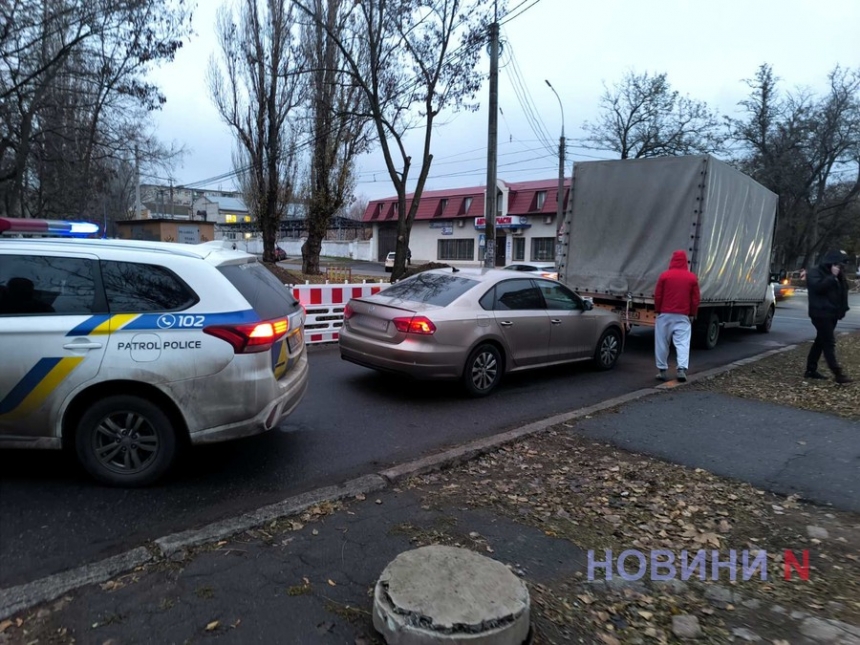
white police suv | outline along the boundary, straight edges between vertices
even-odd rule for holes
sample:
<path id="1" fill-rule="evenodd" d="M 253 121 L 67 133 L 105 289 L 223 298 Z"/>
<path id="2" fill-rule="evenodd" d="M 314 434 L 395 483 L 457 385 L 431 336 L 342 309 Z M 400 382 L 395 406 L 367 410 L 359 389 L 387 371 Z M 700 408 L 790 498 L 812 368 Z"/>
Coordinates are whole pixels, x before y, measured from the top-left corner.
<path id="1" fill-rule="evenodd" d="M 135 486 L 153 483 L 170 467 L 180 446 L 232 439 L 271 430 L 299 404 L 307 388 L 308 366 L 303 333 L 304 311 L 291 292 L 251 255 L 211 244 L 191 245 L 139 241 L 40 238 L 10 239 L 0 237 L 0 447 L 49 448 L 73 447 L 86 470 L 98 480 L 112 485 Z"/>

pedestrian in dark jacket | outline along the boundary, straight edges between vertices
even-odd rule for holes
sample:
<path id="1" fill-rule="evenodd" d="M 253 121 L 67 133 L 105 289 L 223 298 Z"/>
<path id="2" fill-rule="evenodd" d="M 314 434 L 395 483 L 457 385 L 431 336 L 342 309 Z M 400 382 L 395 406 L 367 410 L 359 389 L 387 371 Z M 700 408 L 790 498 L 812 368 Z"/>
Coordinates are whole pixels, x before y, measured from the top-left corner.
<path id="1" fill-rule="evenodd" d="M 677 365 L 676 377 L 680 381 L 686 381 L 686 375 L 689 365 L 689 355 L 692 330 L 692 319 L 696 316 L 700 301 L 700 292 L 697 276 L 688 269 L 687 255 L 685 251 L 679 250 L 673 253 L 668 270 L 660 274 L 655 290 L 655 312 L 657 316 L 655 327 L 655 354 L 658 380 L 667 380 L 668 358 L 671 343 L 675 345 Z"/>
<path id="2" fill-rule="evenodd" d="M 844 265 L 849 257 L 841 251 L 828 251 L 818 266 L 807 272 L 808 312 L 817 333 L 807 358 L 805 378 L 814 379 L 825 379 L 826 377 L 818 372 L 818 363 L 822 353 L 829 368 L 833 373 L 837 383 L 849 383 L 853 381 L 844 372 L 837 360 L 836 353 L 835 329 L 839 320 L 843 319 L 848 310 L 848 287 L 844 272 Z"/>

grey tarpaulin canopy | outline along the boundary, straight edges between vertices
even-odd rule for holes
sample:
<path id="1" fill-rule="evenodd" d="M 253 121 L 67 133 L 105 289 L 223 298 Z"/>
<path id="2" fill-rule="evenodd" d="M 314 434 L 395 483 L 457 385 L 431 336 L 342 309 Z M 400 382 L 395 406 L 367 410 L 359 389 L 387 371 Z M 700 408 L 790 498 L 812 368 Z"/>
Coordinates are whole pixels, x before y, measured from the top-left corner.
<path id="1" fill-rule="evenodd" d="M 667 268 L 672 252 L 678 249 L 685 249 L 699 278 L 703 301 L 720 302 L 760 301 L 769 281 L 770 257 L 777 204 L 777 196 L 747 176 L 710 155 L 697 156 L 582 162 L 574 165 L 572 200 L 566 223 L 569 242 L 561 273 L 562 280 L 577 291 L 625 296 L 631 292 L 635 299 L 650 299 L 660 273 Z"/>

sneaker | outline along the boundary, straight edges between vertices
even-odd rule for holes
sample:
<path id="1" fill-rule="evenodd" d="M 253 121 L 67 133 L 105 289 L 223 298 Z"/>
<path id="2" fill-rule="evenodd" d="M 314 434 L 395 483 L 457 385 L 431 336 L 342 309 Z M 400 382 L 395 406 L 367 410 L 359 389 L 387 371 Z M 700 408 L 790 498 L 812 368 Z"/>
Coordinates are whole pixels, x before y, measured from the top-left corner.
<path id="1" fill-rule="evenodd" d="M 655 378 L 658 380 L 663 381 L 667 381 L 668 379 L 667 371 L 662 369 L 661 368 Z"/>
<path id="2" fill-rule="evenodd" d="M 807 379 L 821 380 L 825 380 L 828 378 L 816 370 L 807 370 L 804 374 L 804 378 Z"/>
<path id="3" fill-rule="evenodd" d="M 678 369 L 676 373 L 677 380 L 681 382 L 685 382 L 687 380 L 686 371 L 685 369 Z"/>
<path id="4" fill-rule="evenodd" d="M 853 382 L 853 379 L 844 374 L 840 374 L 835 377 L 835 382 L 839 384 L 848 384 Z"/>

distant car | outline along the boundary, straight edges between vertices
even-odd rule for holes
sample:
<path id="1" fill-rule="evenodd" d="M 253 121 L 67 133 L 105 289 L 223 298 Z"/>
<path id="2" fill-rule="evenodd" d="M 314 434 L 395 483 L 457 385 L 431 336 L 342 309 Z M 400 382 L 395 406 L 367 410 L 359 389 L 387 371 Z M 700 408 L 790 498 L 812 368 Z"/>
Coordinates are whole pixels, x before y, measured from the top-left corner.
<path id="1" fill-rule="evenodd" d="M 528 273 L 550 279 L 558 279 L 558 273 L 555 264 L 551 263 L 516 263 L 504 267 L 504 270 L 518 271 Z"/>
<path id="2" fill-rule="evenodd" d="M 275 259 L 279 262 L 287 259 L 287 255 L 286 251 L 279 246 L 276 246 L 274 250 Z"/>
<path id="3" fill-rule="evenodd" d="M 385 259 L 384 266 L 386 272 L 392 272 L 394 266 L 396 254 L 395 252 L 389 252 Z"/>
<path id="4" fill-rule="evenodd" d="M 504 374 L 543 366 L 591 360 L 599 370 L 609 370 L 615 366 L 623 347 L 623 330 L 618 314 L 597 308 L 559 282 L 525 274 L 517 275 L 505 270 L 435 269 L 418 274 L 384 289 L 375 295 L 350 300 L 344 311 L 344 323 L 339 335 L 339 346 L 342 359 L 373 369 L 423 379 L 461 380 L 468 393 L 474 396 L 487 396 L 498 386 Z"/>
<path id="5" fill-rule="evenodd" d="M 779 283 L 773 283 L 775 300 L 777 301 L 781 301 L 794 296 L 795 292 L 795 288 L 789 284 Z"/>
<path id="6" fill-rule="evenodd" d="M 784 278 L 780 281 L 779 274 L 771 274 L 770 278 L 773 287 L 775 300 L 778 302 L 794 296 L 795 292 L 795 287 L 791 285 L 789 277 Z"/>

